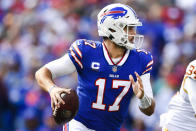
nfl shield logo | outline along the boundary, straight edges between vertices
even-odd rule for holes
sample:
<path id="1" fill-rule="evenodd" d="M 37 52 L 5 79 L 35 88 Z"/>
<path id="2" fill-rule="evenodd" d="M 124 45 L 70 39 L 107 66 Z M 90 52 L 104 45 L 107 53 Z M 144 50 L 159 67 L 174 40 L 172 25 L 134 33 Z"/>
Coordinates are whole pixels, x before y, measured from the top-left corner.
<path id="1" fill-rule="evenodd" d="M 117 72 L 117 66 L 113 66 L 112 69 L 113 72 Z"/>

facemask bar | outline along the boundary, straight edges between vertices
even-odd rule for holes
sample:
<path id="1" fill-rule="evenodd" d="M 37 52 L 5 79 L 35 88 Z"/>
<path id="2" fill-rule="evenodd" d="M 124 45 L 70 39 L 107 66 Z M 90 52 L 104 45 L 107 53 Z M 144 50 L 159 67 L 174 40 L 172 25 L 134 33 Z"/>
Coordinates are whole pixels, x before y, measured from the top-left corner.
<path id="1" fill-rule="evenodd" d="M 132 26 L 128 26 L 124 27 L 127 29 L 125 29 L 126 33 L 126 37 L 125 35 L 127 41 L 128 41 L 125 46 L 129 49 L 134 49 L 132 48 L 138 49 L 142 47 L 144 36 L 139 34 L 137 34 L 137 26 L 130 25 Z"/>

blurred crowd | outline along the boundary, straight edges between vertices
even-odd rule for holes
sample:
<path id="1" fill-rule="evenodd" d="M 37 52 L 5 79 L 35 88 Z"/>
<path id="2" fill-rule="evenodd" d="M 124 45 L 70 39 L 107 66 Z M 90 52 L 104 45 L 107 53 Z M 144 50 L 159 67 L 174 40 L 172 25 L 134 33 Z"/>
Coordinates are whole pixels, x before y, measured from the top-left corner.
<path id="1" fill-rule="evenodd" d="M 122 127 L 121 131 L 160 131 L 159 124 L 159 115 L 167 111 L 167 105 L 170 99 L 180 87 L 186 67 L 191 60 L 196 59 L 196 0 L 104 0 L 0 0 L 0 131 L 49 131 L 62 130 L 62 126 L 58 126 L 51 117 L 52 111 L 50 104 L 50 98 L 48 94 L 40 89 L 36 83 L 34 77 L 35 71 L 48 62 L 57 58 L 65 54 L 72 42 L 78 39 L 83 39 L 102 40 L 98 37 L 96 21 L 96 17 L 100 9 L 108 4 L 117 2 L 127 4 L 133 7 L 136 11 L 144 26 L 138 28 L 138 32 L 146 36 L 143 44 L 143 48 L 151 52 L 154 60 L 154 64 L 152 74 L 152 86 L 156 103 L 155 113 L 150 117 L 145 116 L 138 110 L 137 103 L 137 99 L 133 97 L 130 107 L 129 113 Z M 77 86 L 76 74 L 63 77 L 56 80 L 59 86 L 74 88 Z"/>

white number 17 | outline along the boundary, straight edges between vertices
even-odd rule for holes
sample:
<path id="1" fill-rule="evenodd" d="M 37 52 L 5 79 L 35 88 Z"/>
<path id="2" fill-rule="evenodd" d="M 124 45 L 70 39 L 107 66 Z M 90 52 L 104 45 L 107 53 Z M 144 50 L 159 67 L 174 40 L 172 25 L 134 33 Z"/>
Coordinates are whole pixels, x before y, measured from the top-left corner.
<path id="1" fill-rule="evenodd" d="M 127 80 L 113 80 L 112 83 L 112 88 L 114 89 L 118 89 L 120 87 L 124 87 L 120 94 L 117 96 L 113 104 L 111 105 L 109 105 L 109 107 L 108 111 L 118 111 L 120 107 L 120 105 L 119 105 L 122 99 L 127 93 L 129 90 L 131 82 Z M 98 86 L 98 91 L 97 98 L 96 102 L 92 103 L 92 108 L 101 110 L 105 110 L 106 104 L 103 104 L 104 94 L 106 82 L 106 79 L 102 78 L 100 78 L 96 80 L 95 85 Z"/>

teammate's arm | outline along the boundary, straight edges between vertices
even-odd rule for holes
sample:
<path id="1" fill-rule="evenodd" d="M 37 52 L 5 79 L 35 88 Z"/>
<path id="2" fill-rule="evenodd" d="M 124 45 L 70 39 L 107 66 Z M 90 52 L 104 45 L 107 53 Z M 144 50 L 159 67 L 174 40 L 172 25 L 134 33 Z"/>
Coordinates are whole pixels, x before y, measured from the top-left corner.
<path id="1" fill-rule="evenodd" d="M 68 55 L 69 54 L 67 54 L 62 57 L 49 63 L 42 67 L 35 73 L 35 77 L 39 86 L 44 90 L 48 92 L 49 92 L 51 99 L 51 104 L 53 111 L 55 106 L 59 107 L 61 102 L 63 105 L 64 103 L 60 96 L 61 93 L 64 92 L 70 93 L 70 90 L 68 89 L 61 88 L 56 85 L 53 80 L 54 78 L 68 74 L 73 73 L 76 69 L 74 65 L 70 59 Z"/>
<path id="2" fill-rule="evenodd" d="M 191 104 L 196 115 L 196 80 L 195 80 L 191 78 L 187 78 L 186 80 L 186 84 L 189 98 Z"/>
<path id="3" fill-rule="evenodd" d="M 139 107 L 142 113 L 143 112 L 145 114 L 149 116 L 153 114 L 154 113 L 155 103 L 153 99 L 153 95 L 151 86 L 150 81 L 150 74 L 148 73 L 144 75 L 143 75 L 140 77 L 137 72 L 135 72 L 137 79 L 137 81 L 135 82 L 131 74 L 129 77 L 132 84 L 133 90 L 136 96 L 139 100 Z"/>
<path id="4" fill-rule="evenodd" d="M 195 113 L 196 113 L 196 94 L 195 96 L 196 92 L 196 60 L 195 60 L 191 62 L 190 62 L 186 70 L 185 78 L 186 78 L 188 79 L 184 79 L 184 87 L 187 91 L 189 99 Z"/>

